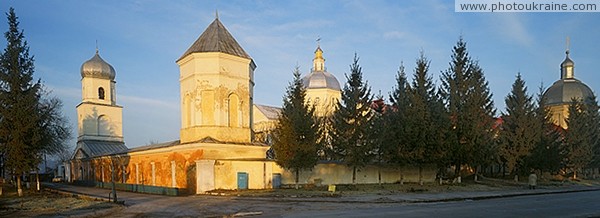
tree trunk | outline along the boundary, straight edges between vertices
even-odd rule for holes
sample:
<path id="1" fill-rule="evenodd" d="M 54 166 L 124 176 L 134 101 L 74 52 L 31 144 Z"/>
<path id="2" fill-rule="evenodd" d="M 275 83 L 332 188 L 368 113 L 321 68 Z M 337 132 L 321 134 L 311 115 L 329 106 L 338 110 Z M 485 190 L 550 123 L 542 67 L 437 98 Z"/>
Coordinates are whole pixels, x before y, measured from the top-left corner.
<path id="1" fill-rule="evenodd" d="M 518 174 L 515 174 L 514 177 L 514 181 L 517 182 L 519 181 L 519 177 Z"/>
<path id="2" fill-rule="evenodd" d="M 378 169 L 378 184 L 381 185 L 381 169 Z"/>
<path id="3" fill-rule="evenodd" d="M 421 185 L 423 185 L 422 174 L 423 169 L 422 165 L 419 164 L 419 185 L 423 186 Z"/>
<path id="4" fill-rule="evenodd" d="M 474 181 L 477 182 L 478 180 L 478 174 L 479 168 L 477 167 L 475 167 L 474 176 Z"/>
<path id="5" fill-rule="evenodd" d="M 39 175 L 39 171 L 36 171 L 36 187 L 37 191 L 40 191 L 40 186 Z"/>
<path id="6" fill-rule="evenodd" d="M 353 169 L 352 180 L 352 184 L 356 184 L 356 168 L 354 165 Z"/>
<path id="7" fill-rule="evenodd" d="M 295 169 L 295 189 L 299 189 L 299 169 Z"/>
<path id="8" fill-rule="evenodd" d="M 404 179 L 401 169 L 399 169 L 400 175 L 400 184 L 403 185 L 404 185 Z"/>
<path id="9" fill-rule="evenodd" d="M 457 164 L 456 166 L 455 173 L 457 179 L 456 180 L 458 184 L 462 183 L 461 174 L 460 175 L 461 169 L 461 164 Z"/>
<path id="10" fill-rule="evenodd" d="M 577 178 L 577 171 L 575 168 L 573 174 L 574 172 L 573 177 L 573 179 L 576 180 Z"/>
<path id="11" fill-rule="evenodd" d="M 17 177 L 17 186 L 18 196 L 21 197 L 23 196 L 23 192 L 21 182 L 21 177 L 19 174 Z"/>

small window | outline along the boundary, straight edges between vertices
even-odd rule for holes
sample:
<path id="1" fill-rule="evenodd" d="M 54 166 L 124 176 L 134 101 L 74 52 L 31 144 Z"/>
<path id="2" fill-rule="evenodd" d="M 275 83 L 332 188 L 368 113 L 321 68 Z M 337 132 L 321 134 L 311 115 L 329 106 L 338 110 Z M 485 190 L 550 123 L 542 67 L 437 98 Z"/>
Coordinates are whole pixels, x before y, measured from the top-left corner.
<path id="1" fill-rule="evenodd" d="M 99 99 L 103 99 L 101 100 L 105 99 L 105 92 L 103 88 L 101 87 L 99 87 L 98 90 Z"/>

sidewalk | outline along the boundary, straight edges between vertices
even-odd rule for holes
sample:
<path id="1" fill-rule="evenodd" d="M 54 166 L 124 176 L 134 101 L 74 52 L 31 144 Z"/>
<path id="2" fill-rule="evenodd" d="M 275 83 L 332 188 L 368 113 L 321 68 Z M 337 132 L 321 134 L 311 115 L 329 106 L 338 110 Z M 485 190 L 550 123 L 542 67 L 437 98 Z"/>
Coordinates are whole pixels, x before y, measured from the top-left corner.
<path id="1" fill-rule="evenodd" d="M 78 197 L 87 199 L 105 201 L 112 201 L 112 199 L 109 199 L 110 189 L 106 189 L 93 187 L 89 187 L 77 186 L 69 184 L 63 183 L 41 183 L 44 189 L 62 194 L 71 194 Z M 183 198 L 181 197 L 176 197 L 160 195 L 155 195 L 138 193 L 122 191 L 117 191 L 117 200 L 120 202 L 124 202 L 124 205 L 127 206 L 147 202 L 153 200 L 173 198 Z"/>
<path id="2" fill-rule="evenodd" d="M 282 202 L 316 202 L 339 203 L 419 203 L 442 202 L 455 201 L 478 200 L 521 196 L 532 195 L 541 195 L 590 191 L 599 191 L 600 187 L 596 186 L 590 186 L 575 185 L 566 187 L 553 187 L 551 188 L 541 187 L 535 190 L 521 189 L 506 190 L 486 191 L 455 191 L 439 193 L 408 193 L 384 195 L 368 194 L 351 196 L 329 197 L 255 197 L 221 196 L 196 195 L 180 197 L 135 193 L 122 191 L 117 191 L 118 201 L 123 201 L 126 206 L 134 205 L 151 201 L 175 199 L 192 198 L 220 199 L 227 198 L 233 200 L 275 201 Z M 108 201 L 111 190 L 98 188 L 77 186 L 61 183 L 44 183 L 43 186 L 48 189 L 63 193 L 70 193 L 85 198 Z"/>

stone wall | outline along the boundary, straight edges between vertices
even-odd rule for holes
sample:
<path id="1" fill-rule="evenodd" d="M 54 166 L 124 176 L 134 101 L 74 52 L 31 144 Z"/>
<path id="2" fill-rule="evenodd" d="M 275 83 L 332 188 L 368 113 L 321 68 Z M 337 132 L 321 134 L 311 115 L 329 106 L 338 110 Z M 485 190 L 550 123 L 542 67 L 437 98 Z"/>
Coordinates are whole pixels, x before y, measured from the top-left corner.
<path id="1" fill-rule="evenodd" d="M 387 183 L 410 182 L 419 182 L 419 167 L 412 167 L 390 168 L 374 166 L 367 166 L 356 170 L 356 183 L 361 184 Z M 301 171 L 299 178 L 299 184 L 313 184 L 318 185 L 341 184 L 352 184 L 352 179 L 353 169 L 343 164 L 335 163 L 321 163 L 316 165 L 314 169 L 310 171 Z M 281 174 L 282 180 L 282 184 L 295 184 L 295 177 L 294 173 L 280 168 L 279 166 L 275 165 L 273 172 Z M 431 166 L 427 166 L 422 168 L 422 180 L 426 183 L 435 181 L 437 169 Z"/>

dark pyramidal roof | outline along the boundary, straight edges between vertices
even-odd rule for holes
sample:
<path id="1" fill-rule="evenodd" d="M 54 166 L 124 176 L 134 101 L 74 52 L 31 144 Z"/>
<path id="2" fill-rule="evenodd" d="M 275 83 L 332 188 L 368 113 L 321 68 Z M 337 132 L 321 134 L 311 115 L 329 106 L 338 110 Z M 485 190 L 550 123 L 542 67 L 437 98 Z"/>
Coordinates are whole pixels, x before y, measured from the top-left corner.
<path id="1" fill-rule="evenodd" d="M 206 29 L 194 43 L 188 49 L 178 60 L 182 59 L 188 55 L 193 53 L 212 52 L 220 52 L 244 58 L 251 59 L 251 58 L 238 43 L 221 22 L 216 18 Z"/>

